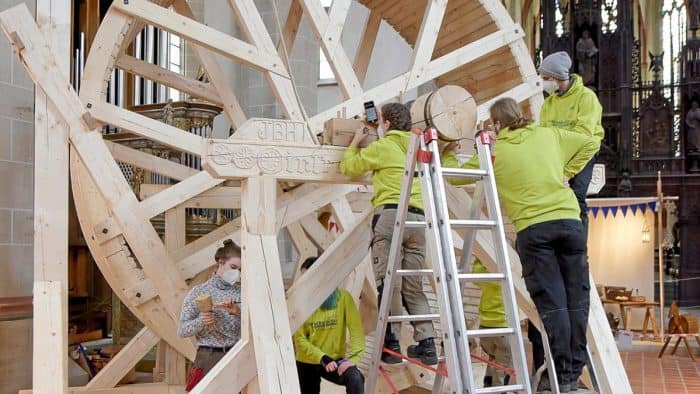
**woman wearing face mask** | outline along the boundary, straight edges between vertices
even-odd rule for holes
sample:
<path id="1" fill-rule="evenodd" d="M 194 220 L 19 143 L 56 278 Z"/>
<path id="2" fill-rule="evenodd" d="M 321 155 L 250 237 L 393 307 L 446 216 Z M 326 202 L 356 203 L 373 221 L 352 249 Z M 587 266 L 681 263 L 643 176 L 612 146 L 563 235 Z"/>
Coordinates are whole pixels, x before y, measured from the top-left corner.
<path id="1" fill-rule="evenodd" d="M 498 133 L 498 139 L 493 149 L 495 178 L 500 201 L 517 230 L 517 250 L 521 260 L 526 286 L 546 328 L 556 369 L 560 391 L 565 392 L 577 388 L 576 384 L 586 360 L 586 334 L 589 306 L 589 276 L 586 255 L 586 236 L 580 217 L 580 211 L 574 192 L 562 182 L 562 176 L 568 178 L 578 173 L 591 159 L 600 146 L 597 138 L 556 128 L 533 125 L 523 117 L 517 102 L 509 97 L 496 101 L 490 109 L 491 118 Z M 454 151 L 448 151 L 442 159 L 445 167 L 458 167 Z M 477 168 L 477 158 L 473 157 L 463 168 Z"/>
<path id="2" fill-rule="evenodd" d="M 384 277 L 386 272 L 400 192 L 410 137 L 411 118 L 408 108 L 401 103 L 390 103 L 383 105 L 379 114 L 379 127 L 384 133 L 383 137 L 362 149 L 357 148 L 359 144 L 366 136 L 361 129 L 357 131 L 340 164 L 340 169 L 343 174 L 350 176 L 359 176 L 371 171 L 374 194 L 372 201 L 375 212 L 372 223 L 373 238 L 371 246 L 374 271 L 379 294 L 382 294 Z M 391 314 L 402 315 L 401 300 L 411 315 L 431 314 L 430 308 L 422 286 L 422 278 L 417 276 L 401 277 L 401 297 L 397 292 L 392 297 Z M 414 338 L 419 344 L 409 346 L 407 352 L 409 357 L 416 358 L 429 365 L 437 364 L 437 355 L 434 342 L 435 332 L 432 321 L 412 322 L 414 329 Z M 403 239 L 401 269 L 422 269 L 425 257 L 425 229 L 406 228 Z M 420 181 L 415 180 L 412 185 L 407 221 L 424 221 Z M 400 333 L 400 323 L 395 323 L 393 328 L 388 324 L 384 346 L 398 353 L 401 351 L 398 338 Z M 402 361 L 400 357 L 384 353 L 381 359 L 386 363 L 398 363 Z"/>
<path id="3" fill-rule="evenodd" d="M 191 390 L 196 384 L 235 344 L 240 338 L 240 297 L 241 293 L 240 284 L 241 250 L 229 239 L 215 252 L 215 260 L 218 268 L 208 281 L 191 289 L 184 299 L 179 328 L 179 335 L 183 337 L 196 336 L 198 348 L 195 360 L 186 387 L 187 391 Z M 209 312 L 203 312 L 199 310 L 196 299 L 204 295 L 210 295 L 214 308 Z"/>

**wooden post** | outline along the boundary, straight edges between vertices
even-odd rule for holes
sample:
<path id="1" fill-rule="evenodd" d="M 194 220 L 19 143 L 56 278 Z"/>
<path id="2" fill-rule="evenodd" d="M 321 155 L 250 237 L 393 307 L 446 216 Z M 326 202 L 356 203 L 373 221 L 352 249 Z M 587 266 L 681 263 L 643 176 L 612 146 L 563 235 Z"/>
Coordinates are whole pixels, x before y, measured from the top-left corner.
<path id="1" fill-rule="evenodd" d="M 661 174 L 659 170 L 657 173 L 657 194 L 658 198 L 657 203 L 657 233 L 658 259 L 659 289 L 660 325 L 660 334 L 661 338 L 664 338 L 665 331 L 664 322 L 664 294 L 664 255 L 662 246 L 663 238 L 663 198 Z"/>
<path id="2" fill-rule="evenodd" d="M 276 206 L 276 182 L 274 178 L 264 177 L 252 177 L 242 182 L 242 255 L 243 286 L 245 290 L 247 307 L 253 309 L 256 313 L 249 313 L 251 337 L 254 345 L 258 372 L 258 385 L 261 392 L 268 393 L 284 392 L 289 393 L 299 393 L 299 386 L 291 337 L 292 333 L 290 327 L 277 245 Z"/>
<path id="3" fill-rule="evenodd" d="M 63 340 L 67 334 L 67 301 L 65 283 L 61 281 L 34 281 L 34 333 L 33 344 L 34 348 L 33 365 L 33 390 L 38 393 L 57 394 L 62 393 L 68 387 L 67 380 L 67 340 Z"/>
<path id="4" fill-rule="evenodd" d="M 185 208 L 180 206 L 165 211 L 165 231 L 164 238 L 166 249 L 171 252 L 185 246 L 186 242 L 186 213 Z M 164 341 L 160 341 L 159 347 L 164 347 L 164 358 L 165 382 L 169 384 L 186 384 L 186 358 L 169 345 Z"/>
<path id="5" fill-rule="evenodd" d="M 34 352 L 33 388 L 38 392 L 49 393 L 61 393 L 68 383 L 67 368 L 68 348 L 67 318 L 68 254 L 68 169 L 69 157 L 68 128 L 53 108 L 43 90 L 37 86 L 35 96 L 35 151 L 34 174 L 34 277 L 35 284 L 34 327 Z M 72 6 L 70 0 L 55 1 L 37 0 L 36 5 L 36 19 L 39 27 L 53 51 L 58 55 L 57 66 L 65 76 L 70 75 L 71 14 Z"/>

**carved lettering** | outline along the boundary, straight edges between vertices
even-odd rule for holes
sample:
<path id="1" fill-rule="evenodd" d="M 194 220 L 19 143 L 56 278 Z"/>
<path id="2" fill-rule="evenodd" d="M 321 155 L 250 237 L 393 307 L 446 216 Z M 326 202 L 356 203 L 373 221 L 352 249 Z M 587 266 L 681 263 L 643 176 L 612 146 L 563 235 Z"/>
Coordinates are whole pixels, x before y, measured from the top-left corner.
<path id="1" fill-rule="evenodd" d="M 263 141 L 285 142 L 300 143 L 306 143 L 311 142 L 306 137 L 307 133 L 305 132 L 304 123 L 296 121 L 268 119 L 255 119 L 250 121 L 252 124 L 252 130 L 256 130 L 257 139 Z M 241 132 L 237 137 L 242 138 L 246 138 L 246 132 Z"/>
<path id="2" fill-rule="evenodd" d="M 327 174 L 333 168 L 323 155 L 310 150 L 289 148 L 238 146 L 234 144 L 219 144 L 215 143 L 211 146 L 209 157 L 212 163 L 223 166 L 231 166 L 241 170 L 256 170 L 265 175 L 292 174 L 306 176 Z"/>

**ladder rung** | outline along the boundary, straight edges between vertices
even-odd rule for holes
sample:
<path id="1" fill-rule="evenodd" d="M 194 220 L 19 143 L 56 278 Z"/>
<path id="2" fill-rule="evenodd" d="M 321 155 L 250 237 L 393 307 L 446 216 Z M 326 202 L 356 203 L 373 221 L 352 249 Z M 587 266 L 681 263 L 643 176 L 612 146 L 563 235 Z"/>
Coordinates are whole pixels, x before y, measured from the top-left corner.
<path id="1" fill-rule="evenodd" d="M 422 228 L 426 227 L 427 223 L 424 221 L 407 221 L 406 220 L 405 225 L 407 228 Z"/>
<path id="2" fill-rule="evenodd" d="M 400 270 L 396 270 L 396 275 L 403 276 L 414 276 L 427 275 L 431 275 L 434 271 L 430 269 L 398 269 Z"/>
<path id="3" fill-rule="evenodd" d="M 478 388 L 474 391 L 477 393 L 501 393 L 508 392 L 521 391 L 526 390 L 524 386 L 520 384 L 516 385 L 498 386 L 483 388 Z"/>
<path id="4" fill-rule="evenodd" d="M 479 169 L 471 169 L 449 168 L 443 167 L 442 170 L 443 176 L 447 177 L 469 179 L 481 179 L 487 175 L 487 171 Z"/>
<path id="5" fill-rule="evenodd" d="M 389 316 L 387 320 L 389 322 L 404 322 L 421 321 L 425 321 L 440 320 L 440 314 L 424 314 L 422 315 L 407 315 Z"/>
<path id="6" fill-rule="evenodd" d="M 514 333 L 514 330 L 511 328 L 491 328 L 489 329 L 485 329 L 467 330 L 468 337 L 491 337 L 509 335 Z"/>
<path id="7" fill-rule="evenodd" d="M 458 279 L 471 282 L 487 282 L 494 281 L 505 280 L 505 274 L 501 273 L 470 273 L 466 274 L 457 274 Z"/>
<path id="8" fill-rule="evenodd" d="M 450 222 L 451 226 L 456 227 L 478 229 L 491 229 L 496 226 L 496 222 L 492 220 L 477 220 L 451 219 Z"/>

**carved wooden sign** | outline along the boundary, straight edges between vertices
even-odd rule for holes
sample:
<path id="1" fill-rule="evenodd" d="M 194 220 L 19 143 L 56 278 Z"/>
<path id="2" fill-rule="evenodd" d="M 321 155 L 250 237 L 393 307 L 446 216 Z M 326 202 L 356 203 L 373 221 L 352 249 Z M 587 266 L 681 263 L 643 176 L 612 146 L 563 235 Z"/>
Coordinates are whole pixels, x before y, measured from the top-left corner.
<path id="1" fill-rule="evenodd" d="M 340 173 L 339 167 L 345 148 L 315 145 L 289 144 L 231 139 L 223 140 L 211 139 L 205 141 L 203 167 L 216 177 L 233 179 L 257 176 L 270 176 L 281 179 L 287 180 L 321 182 L 346 184 L 351 183 L 370 183 L 369 178 L 352 178 L 345 176 Z"/>
<path id="2" fill-rule="evenodd" d="M 297 121 L 281 119 L 257 118 L 252 118 L 245 122 L 233 135 L 232 138 L 260 141 L 266 141 L 282 143 L 314 144 L 304 122 L 302 121 Z"/>

